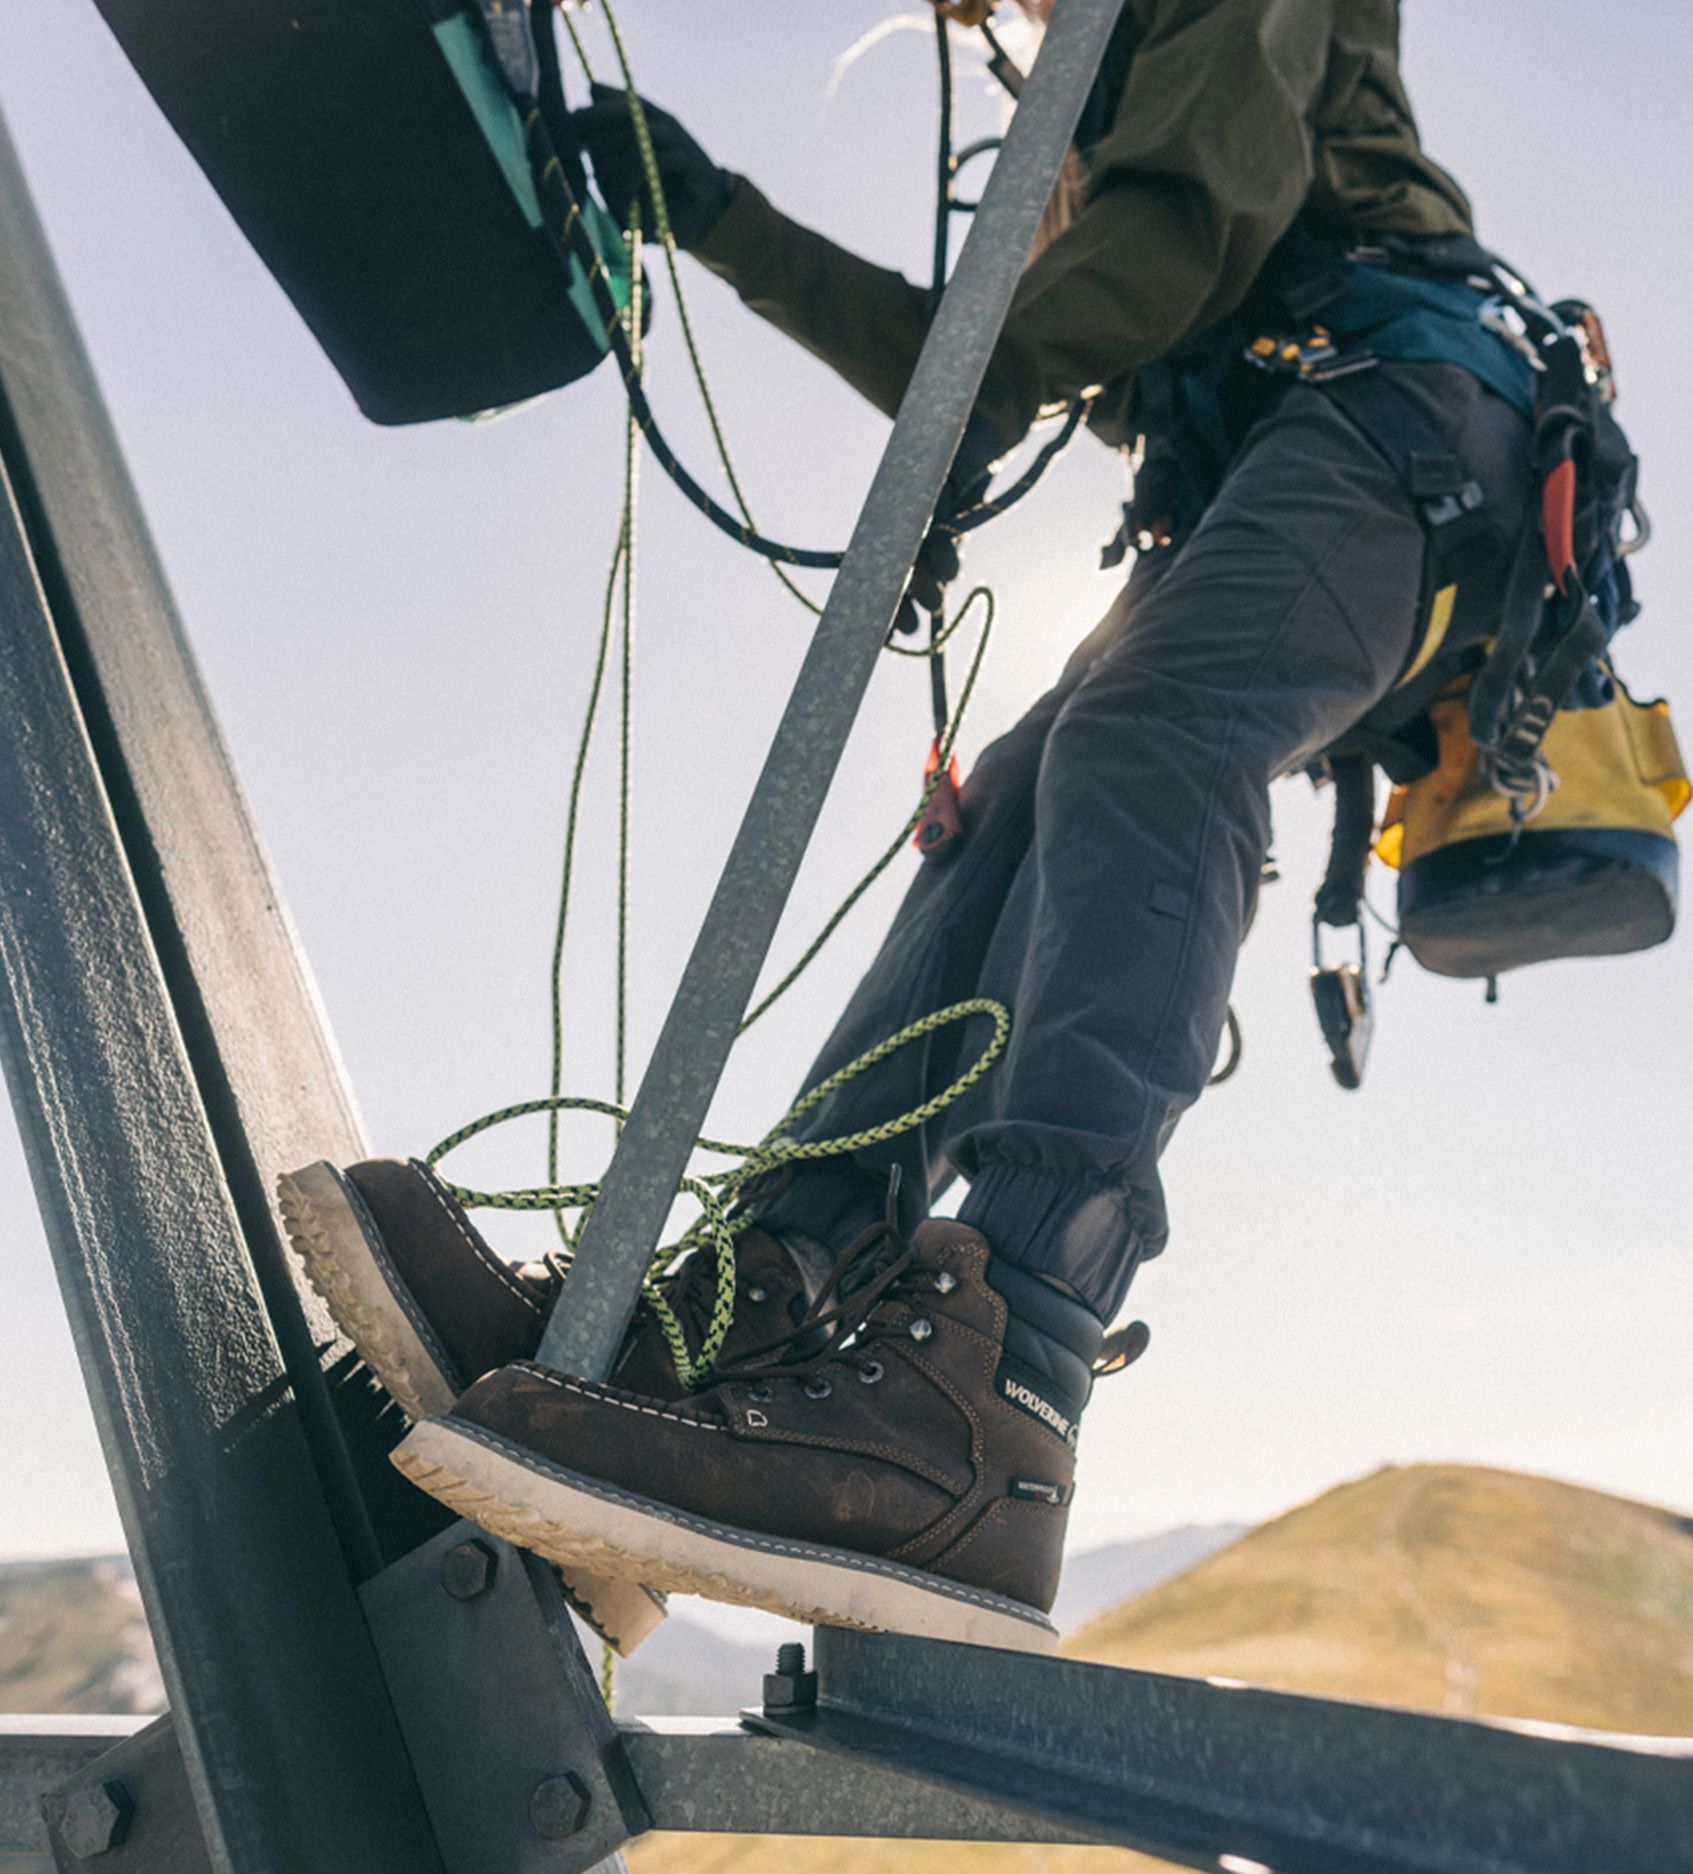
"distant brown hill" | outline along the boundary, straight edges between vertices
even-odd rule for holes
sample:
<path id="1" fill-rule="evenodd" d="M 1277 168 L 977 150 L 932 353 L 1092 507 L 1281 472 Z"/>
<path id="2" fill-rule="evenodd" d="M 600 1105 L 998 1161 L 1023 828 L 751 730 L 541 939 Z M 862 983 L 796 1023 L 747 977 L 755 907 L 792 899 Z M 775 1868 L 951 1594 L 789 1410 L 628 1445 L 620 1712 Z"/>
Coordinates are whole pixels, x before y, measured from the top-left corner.
<path id="1" fill-rule="evenodd" d="M 1384 1470 L 1338 1488 L 1258 1529 L 1176 1578 L 1093 1620 L 1064 1644 L 1065 1653 L 1106 1663 L 1195 1676 L 1224 1676 L 1276 1687 L 1435 1710 L 1549 1720 L 1636 1733 L 1693 1734 L 1693 1520 L 1545 1479 L 1465 1466 L 1417 1466 Z M 1165 1866 L 1123 1851 L 670 1835 L 636 1842 L 628 1850 L 633 1874 L 1107 1874 Z"/>
<path id="2" fill-rule="evenodd" d="M 130 1565 L 125 1557 L 0 1565 L 0 1713 L 40 1712 L 145 1714 L 163 1709 L 164 1691 Z"/>

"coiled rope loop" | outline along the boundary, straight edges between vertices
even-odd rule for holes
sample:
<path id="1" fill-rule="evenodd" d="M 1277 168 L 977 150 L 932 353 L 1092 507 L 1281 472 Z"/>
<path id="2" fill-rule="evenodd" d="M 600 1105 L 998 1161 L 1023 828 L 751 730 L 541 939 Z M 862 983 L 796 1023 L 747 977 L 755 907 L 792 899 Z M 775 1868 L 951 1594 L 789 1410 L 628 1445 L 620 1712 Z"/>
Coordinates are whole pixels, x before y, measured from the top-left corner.
<path id="1" fill-rule="evenodd" d="M 643 1282 L 643 1296 L 661 1323 L 680 1381 L 692 1390 L 708 1379 L 730 1325 L 736 1286 L 735 1239 L 749 1224 L 746 1214 L 730 1214 L 737 1197 L 751 1181 L 786 1164 L 854 1154 L 922 1127 L 967 1094 L 1003 1054 L 1011 1033 L 1010 1011 L 992 998 L 971 998 L 924 1016 L 894 1033 L 803 1094 L 759 1143 L 749 1146 L 702 1137 L 698 1149 L 742 1161 L 721 1171 L 684 1177 L 678 1193 L 699 1202 L 701 1215 L 675 1240 L 657 1248 Z M 979 1016 L 991 1019 L 994 1029 L 974 1060 L 948 1087 L 893 1119 L 830 1138 L 802 1141 L 789 1136 L 792 1125 L 842 1088 L 904 1048 L 945 1027 Z M 680 1321 L 662 1291 L 662 1279 L 683 1257 L 709 1244 L 715 1250 L 717 1286 L 711 1319 L 698 1351 L 689 1351 Z M 488 1192 L 442 1179 L 448 1191 L 466 1209 L 588 1214 L 602 1189 L 598 1181 Z M 424 1161 L 434 1170 L 454 1149 L 499 1126 L 529 1115 L 583 1112 L 623 1123 L 629 1115 L 620 1103 L 578 1096 L 551 1095 L 499 1109 L 455 1131 L 429 1151 Z"/>

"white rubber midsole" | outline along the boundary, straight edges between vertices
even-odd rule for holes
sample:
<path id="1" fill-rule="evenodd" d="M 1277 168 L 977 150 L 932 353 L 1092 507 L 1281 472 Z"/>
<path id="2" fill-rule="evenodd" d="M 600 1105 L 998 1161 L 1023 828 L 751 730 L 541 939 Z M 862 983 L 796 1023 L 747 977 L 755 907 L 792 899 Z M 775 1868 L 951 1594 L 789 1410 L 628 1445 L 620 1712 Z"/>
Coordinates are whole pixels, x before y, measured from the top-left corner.
<path id="1" fill-rule="evenodd" d="M 320 1161 L 278 1179 L 279 1202 L 288 1236 L 311 1284 L 386 1391 L 414 1423 L 447 1413 L 460 1392 L 459 1378 L 415 1326 L 377 1247 L 372 1242 L 335 1166 Z M 566 1594 L 582 1617 L 621 1654 L 627 1656 L 662 1623 L 666 1612 L 663 1600 L 635 1578 L 602 1576 L 572 1568 L 563 1575 Z"/>
<path id="2" fill-rule="evenodd" d="M 1057 1632 L 1037 1610 L 881 1558 L 730 1528 L 579 1478 L 456 1420 L 439 1419 L 416 1425 L 393 1455 L 395 1464 L 422 1489 L 492 1532 L 569 1568 L 583 1567 L 599 1575 L 637 1579 L 651 1587 L 751 1605 L 808 1622 L 861 1627 L 1043 1654 L 1056 1649 Z"/>
<path id="3" fill-rule="evenodd" d="M 447 1413 L 461 1390 L 459 1380 L 414 1324 L 343 1185 L 341 1174 L 329 1163 L 320 1161 L 278 1178 L 278 1195 L 287 1233 L 311 1283 L 378 1380 L 407 1416 L 415 1421 Z"/>

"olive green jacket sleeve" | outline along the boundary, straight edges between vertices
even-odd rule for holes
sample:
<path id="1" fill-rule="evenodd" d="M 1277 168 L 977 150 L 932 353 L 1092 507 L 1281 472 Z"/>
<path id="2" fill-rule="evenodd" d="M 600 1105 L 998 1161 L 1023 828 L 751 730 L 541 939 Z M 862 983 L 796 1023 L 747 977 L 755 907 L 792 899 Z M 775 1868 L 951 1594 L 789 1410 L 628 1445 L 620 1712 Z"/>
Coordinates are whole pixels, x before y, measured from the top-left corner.
<path id="1" fill-rule="evenodd" d="M 1008 439 L 1020 437 L 1041 408 L 1126 376 L 1238 306 L 1275 243 L 1296 218 L 1314 174 L 1312 118 L 1321 91 L 1333 23 L 1333 0 L 1129 0 L 1139 27 L 1130 73 L 1110 131 L 1092 153 L 1086 196 L 1076 219 L 1026 269 L 988 372 L 979 405 Z M 818 355 L 880 408 L 891 414 L 909 377 L 932 311 L 930 295 L 792 222 L 743 181 L 732 206 L 695 254 L 737 289 L 749 306 Z"/>

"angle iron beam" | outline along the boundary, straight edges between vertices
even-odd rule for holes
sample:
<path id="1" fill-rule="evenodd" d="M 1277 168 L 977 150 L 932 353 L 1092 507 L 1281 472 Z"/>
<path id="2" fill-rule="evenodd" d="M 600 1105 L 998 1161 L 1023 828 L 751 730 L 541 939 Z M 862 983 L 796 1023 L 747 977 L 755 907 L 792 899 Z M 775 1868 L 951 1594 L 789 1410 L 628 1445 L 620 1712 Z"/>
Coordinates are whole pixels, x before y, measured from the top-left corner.
<path id="1" fill-rule="evenodd" d="M 196 1806 L 172 1718 L 166 1714 L 115 1744 L 42 1796 L 41 1811 L 58 1874 L 82 1874 L 90 1860 L 99 1859 L 100 1874 L 214 1874 L 198 1821 Z"/>
<path id="2" fill-rule="evenodd" d="M 538 1358 L 550 1367 L 596 1379 L 608 1374 L 635 1305 L 640 1283 L 680 1184 L 934 509 L 1122 0 L 1060 0 L 931 328 L 848 548 L 647 1069 L 573 1266 L 543 1336 Z"/>
<path id="3" fill-rule="evenodd" d="M 386 1666 L 397 1713 L 447 1874 L 574 1874 L 603 1864 L 605 1874 L 623 1874 L 617 1848 L 651 1821 L 570 1620 L 555 1574 L 545 1563 L 462 1523 L 395 1563 L 361 1589 L 367 1619 Z M 580 1798 L 572 1813 L 568 1789 Z"/>
<path id="4" fill-rule="evenodd" d="M 43 288 L 22 299 L 11 288 L 47 258 L 9 146 L 0 141 L 0 326 L 8 423 L 0 432 L 0 1053 L 213 1862 L 220 1874 L 337 1874 L 344 1868 L 412 1874 L 438 1865 L 315 1464 L 267 1317 L 202 1098 L 14 489 L 20 453 L 14 387 L 52 379 L 66 335 L 30 322 Z"/>
<path id="5" fill-rule="evenodd" d="M 1693 1795 L 1693 1740 L 1635 1739 L 1434 1715 L 908 1638 L 817 1629 L 818 1707 L 809 1714 L 746 1713 L 750 1726 L 896 1770 L 1044 1823 L 1197 1867 L 1215 1868 L 1222 1858 L 1293 1874 L 1641 1874 L 1688 1867 Z"/>
<path id="6" fill-rule="evenodd" d="M 140 1731 L 148 1720 L 123 1716 L 70 1716 L 58 1714 L 0 1714 L 0 1874 L 14 1874 L 9 1862 L 29 1857 L 48 1867 L 52 1850 L 39 1806 L 43 1793 L 79 1774 L 91 1762 Z"/>
<path id="7" fill-rule="evenodd" d="M 792 1737 L 758 1733 L 724 1719 L 663 1718 L 620 1722 L 618 1732 L 656 1831 L 671 1831 L 983 1841 L 1079 1843 L 1092 1839 L 1085 1833 L 1027 1818 L 1003 1806 L 939 1788 L 883 1764 L 820 1749 Z"/>
<path id="8" fill-rule="evenodd" d="M 381 1403 L 321 1300 L 296 1276 L 273 1211 L 276 1173 L 319 1157 L 346 1162 L 366 1155 L 361 1125 L 314 987 L 214 715 L 13 148 L 0 124 L 0 440 L 50 608 L 289 1376 L 350 1566 L 363 1577 L 440 1525 L 442 1518 L 385 1460 L 403 1426 Z"/>

